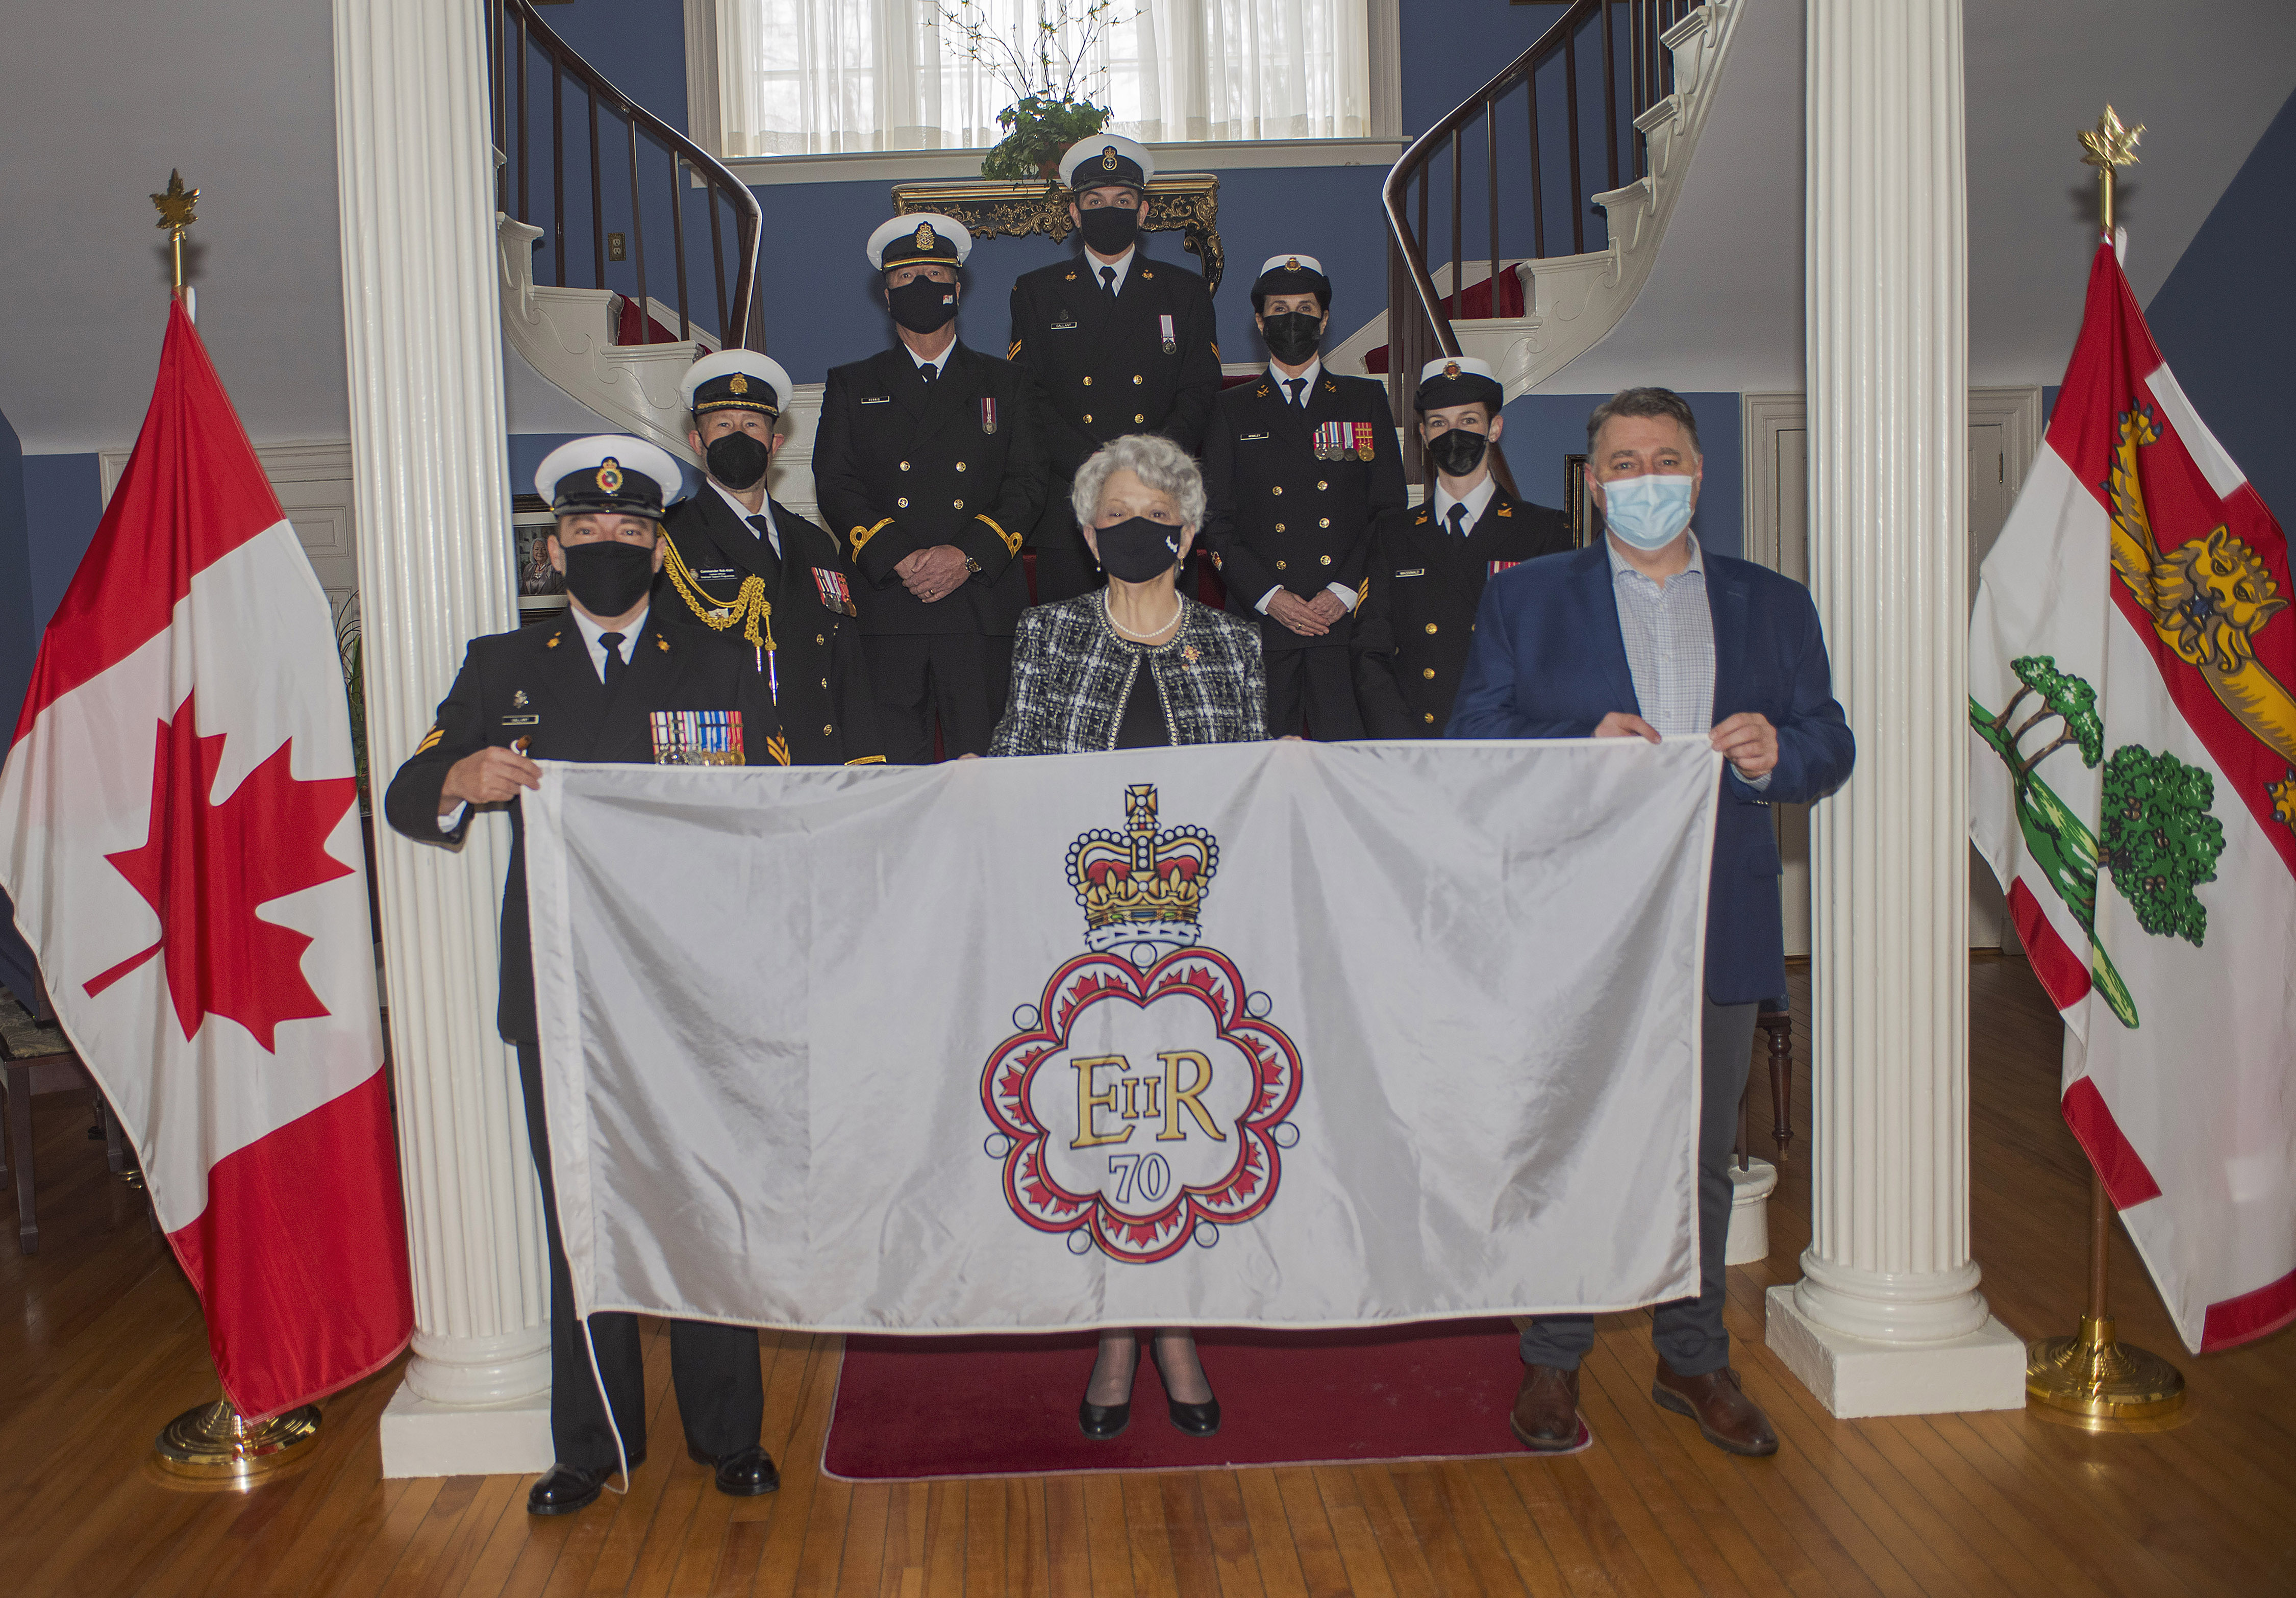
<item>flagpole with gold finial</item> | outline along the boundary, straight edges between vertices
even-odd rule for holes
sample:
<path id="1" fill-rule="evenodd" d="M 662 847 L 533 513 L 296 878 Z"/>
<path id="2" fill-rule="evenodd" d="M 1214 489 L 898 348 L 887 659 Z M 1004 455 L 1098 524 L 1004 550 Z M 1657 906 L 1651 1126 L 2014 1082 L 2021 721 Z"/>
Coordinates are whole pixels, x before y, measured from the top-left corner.
<path id="1" fill-rule="evenodd" d="M 184 282 L 183 250 L 184 232 L 196 222 L 195 207 L 201 193 L 197 188 L 185 189 L 178 170 L 172 170 L 167 189 L 149 196 L 160 214 L 157 226 L 170 233 L 172 291 L 175 298 L 184 301 L 188 314 L 194 309 Z"/>
<path id="2" fill-rule="evenodd" d="M 2109 1256 L 2113 1205 L 2093 1161 L 2090 1201 L 2088 1304 L 2078 1333 L 2030 1341 L 2026 1385 L 2030 1407 L 2089 1430 L 2104 1431 L 2121 1422 L 2165 1420 L 2181 1408 L 2186 1397 L 2182 1373 L 2160 1356 L 2118 1340 L 2109 1305 Z M 2125 127 L 2109 104 L 2095 128 L 2079 133 L 2084 162 L 2099 170 L 2102 241 L 2108 245 L 2117 244 L 2115 206 L 2118 168 L 2137 162 L 2135 149 L 2144 126 Z"/>
<path id="3" fill-rule="evenodd" d="M 304 1405 L 258 1422 L 247 1422 L 226 1395 L 198 1405 L 174 1418 L 155 1438 L 152 1462 L 164 1480 L 187 1487 L 245 1488 L 281 1474 L 308 1459 L 320 1424 L 320 1410 L 315 1405 Z M 159 226 L 170 234 L 172 293 L 195 316 L 193 294 L 184 280 L 183 234 L 194 224 L 199 189 L 185 189 L 178 171 L 172 171 L 167 189 L 150 196 L 160 213 Z"/>

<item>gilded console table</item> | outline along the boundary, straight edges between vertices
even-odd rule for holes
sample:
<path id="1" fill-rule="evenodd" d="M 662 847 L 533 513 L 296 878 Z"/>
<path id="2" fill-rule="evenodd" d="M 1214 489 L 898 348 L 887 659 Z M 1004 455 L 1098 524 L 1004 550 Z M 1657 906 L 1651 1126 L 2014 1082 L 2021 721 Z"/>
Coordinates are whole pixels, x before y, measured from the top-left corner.
<path id="1" fill-rule="evenodd" d="M 1043 233 L 1059 242 L 1070 233 L 1067 191 L 1056 182 L 970 178 L 900 184 L 891 189 L 897 214 L 934 210 L 963 223 L 978 238 Z M 1209 173 L 1155 176 L 1149 184 L 1147 231 L 1182 231 L 1185 250 L 1200 257 L 1209 291 L 1216 292 L 1223 275 L 1224 258 L 1217 225 L 1218 178 Z"/>

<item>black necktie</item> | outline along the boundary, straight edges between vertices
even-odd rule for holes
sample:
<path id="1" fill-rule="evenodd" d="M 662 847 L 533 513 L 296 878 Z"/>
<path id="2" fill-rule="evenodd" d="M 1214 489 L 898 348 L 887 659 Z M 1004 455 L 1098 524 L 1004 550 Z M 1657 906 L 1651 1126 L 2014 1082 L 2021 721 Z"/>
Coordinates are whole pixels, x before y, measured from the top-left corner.
<path id="1" fill-rule="evenodd" d="M 937 374 L 938 368 L 930 363 L 918 367 L 921 381 L 928 386 L 933 382 Z"/>
<path id="2" fill-rule="evenodd" d="M 1455 503 L 1447 512 L 1451 534 L 1456 537 L 1464 537 L 1465 533 L 1465 521 L 1468 508 L 1462 503 Z"/>
<path id="3" fill-rule="evenodd" d="M 778 590 L 781 573 L 780 559 L 773 543 L 771 520 L 767 515 L 759 514 L 746 518 L 748 524 L 758 535 L 759 548 L 759 570 L 769 588 Z"/>
<path id="4" fill-rule="evenodd" d="M 1290 391 L 1288 403 L 1296 406 L 1303 406 L 1303 402 L 1301 396 L 1308 381 L 1302 378 L 1283 380 L 1284 385 Z"/>
<path id="5" fill-rule="evenodd" d="M 1103 266 L 1100 271 L 1101 283 L 1105 292 L 1113 299 L 1117 295 L 1118 291 L 1115 269 L 1111 266 Z"/>
<path id="6" fill-rule="evenodd" d="M 627 666 L 620 651 L 625 635 L 619 632 L 601 633 L 600 641 L 605 651 L 603 679 L 605 689 L 611 695 L 619 686 Z"/>

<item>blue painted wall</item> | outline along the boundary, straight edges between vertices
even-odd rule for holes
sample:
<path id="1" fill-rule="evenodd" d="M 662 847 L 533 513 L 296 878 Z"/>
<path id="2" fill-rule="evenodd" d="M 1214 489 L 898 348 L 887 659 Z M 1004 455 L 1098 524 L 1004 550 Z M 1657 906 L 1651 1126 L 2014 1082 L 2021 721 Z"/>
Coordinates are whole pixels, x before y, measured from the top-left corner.
<path id="1" fill-rule="evenodd" d="M 102 518 L 100 457 L 90 453 L 23 456 L 23 497 L 30 569 L 31 626 L 36 639 L 61 601 Z"/>
<path id="2" fill-rule="evenodd" d="M 2291 260 L 2296 258 L 2296 210 L 2291 208 L 2288 173 L 2296 160 L 2296 94 L 2280 111 L 2145 311 L 2155 339 L 2187 397 L 2286 529 L 2296 515 L 2296 452 L 2290 449 L 2289 373 L 2296 367 L 2296 295 L 2291 295 Z"/>
<path id="3" fill-rule="evenodd" d="M 0 754 L 8 749 L 35 655 L 37 634 L 32 623 L 32 578 L 23 487 L 23 459 L 19 438 L 4 414 L 0 413 Z"/>

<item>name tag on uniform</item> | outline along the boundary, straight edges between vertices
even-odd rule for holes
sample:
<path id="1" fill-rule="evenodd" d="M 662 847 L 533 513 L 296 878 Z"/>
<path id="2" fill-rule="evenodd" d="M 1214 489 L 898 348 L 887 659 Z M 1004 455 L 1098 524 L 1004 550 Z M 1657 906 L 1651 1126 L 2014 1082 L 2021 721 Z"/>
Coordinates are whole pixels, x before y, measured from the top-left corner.
<path id="1" fill-rule="evenodd" d="M 860 398 L 859 403 L 864 406 L 887 404 L 891 402 L 891 397 L 889 394 L 885 396 L 864 397 Z"/>
<path id="2" fill-rule="evenodd" d="M 849 616 L 857 616 L 857 610 L 852 602 L 845 576 L 841 572 L 820 568 L 811 568 L 823 603 L 827 608 Z"/>
<path id="3" fill-rule="evenodd" d="M 1398 570 L 1393 575 L 1397 579 L 1417 578 L 1426 576 L 1426 569 Z"/>
<path id="4" fill-rule="evenodd" d="M 1237 436 L 1237 442 L 1262 441 L 1271 437 L 1267 431 Z"/>
<path id="5" fill-rule="evenodd" d="M 1168 355 L 1177 353 L 1177 340 L 1174 317 L 1166 313 L 1159 317 L 1163 352 Z"/>
<path id="6" fill-rule="evenodd" d="M 655 764 L 680 766 L 730 766 L 745 764 L 740 711 L 656 711 L 650 714 L 650 730 Z"/>
<path id="7" fill-rule="evenodd" d="M 1074 321 L 1058 322 L 1049 324 L 1049 331 L 1071 331 L 1076 329 L 1079 324 Z"/>
<path id="8" fill-rule="evenodd" d="M 732 580 L 736 575 L 735 570 L 729 568 L 697 569 L 693 574 L 695 578 L 706 581 L 724 581 Z"/>
<path id="9" fill-rule="evenodd" d="M 501 719 L 501 725 L 504 726 L 535 726 L 539 725 L 539 715 L 504 716 Z"/>

